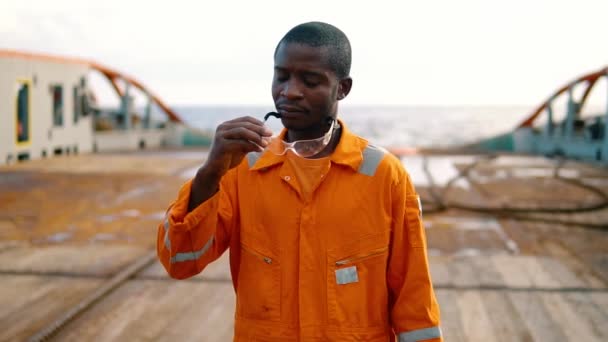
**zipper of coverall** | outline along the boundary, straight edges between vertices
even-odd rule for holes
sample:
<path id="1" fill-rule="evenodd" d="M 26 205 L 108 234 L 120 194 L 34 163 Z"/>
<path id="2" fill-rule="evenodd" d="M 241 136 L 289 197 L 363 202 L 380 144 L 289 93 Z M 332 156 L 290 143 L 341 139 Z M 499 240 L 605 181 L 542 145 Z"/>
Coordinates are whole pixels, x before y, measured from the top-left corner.
<path id="1" fill-rule="evenodd" d="M 384 248 L 377 249 L 365 254 L 352 256 L 342 260 L 336 261 L 336 266 L 341 266 L 370 258 L 381 254 L 388 250 L 388 247 L 382 247 Z"/>
<path id="2" fill-rule="evenodd" d="M 255 251 L 243 245 L 242 246 L 244 250 L 245 250 L 267 264 L 271 264 L 273 263 L 273 259 L 269 257 Z"/>

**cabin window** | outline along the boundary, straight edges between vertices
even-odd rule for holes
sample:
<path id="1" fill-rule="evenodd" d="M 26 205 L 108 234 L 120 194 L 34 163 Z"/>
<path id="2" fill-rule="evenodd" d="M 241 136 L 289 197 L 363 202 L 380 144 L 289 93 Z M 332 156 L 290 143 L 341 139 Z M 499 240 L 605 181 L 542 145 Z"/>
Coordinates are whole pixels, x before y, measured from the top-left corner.
<path id="1" fill-rule="evenodd" d="M 86 77 L 81 77 L 80 80 L 79 96 L 80 100 L 80 108 L 81 116 L 87 116 L 92 110 L 89 101 L 90 101 L 89 94 L 90 94 L 87 90 L 87 81 Z"/>
<path id="2" fill-rule="evenodd" d="M 51 85 L 52 99 L 53 125 L 57 127 L 63 126 L 63 87 L 60 85 Z"/>
<path id="3" fill-rule="evenodd" d="M 79 117 L 82 115 L 82 111 L 80 99 L 80 94 L 79 87 L 74 85 L 73 90 L 73 112 L 74 124 L 75 124 L 79 121 Z"/>
<path id="4" fill-rule="evenodd" d="M 28 80 L 19 80 L 17 86 L 16 99 L 16 137 L 17 143 L 26 143 L 30 141 L 30 96 L 31 82 Z"/>

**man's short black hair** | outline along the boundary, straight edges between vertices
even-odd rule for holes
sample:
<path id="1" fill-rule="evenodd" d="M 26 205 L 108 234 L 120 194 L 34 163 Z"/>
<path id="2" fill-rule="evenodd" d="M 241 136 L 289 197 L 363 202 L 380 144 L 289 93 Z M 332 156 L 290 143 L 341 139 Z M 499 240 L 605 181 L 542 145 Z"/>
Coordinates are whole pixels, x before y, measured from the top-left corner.
<path id="1" fill-rule="evenodd" d="M 275 56 L 279 46 L 283 43 L 297 43 L 314 47 L 329 47 L 329 66 L 334 71 L 338 78 L 342 79 L 349 76 L 351 64 L 351 48 L 349 40 L 343 32 L 335 26 L 321 22 L 308 22 L 296 26 L 289 31 L 285 35 L 279 42 L 275 50 Z"/>

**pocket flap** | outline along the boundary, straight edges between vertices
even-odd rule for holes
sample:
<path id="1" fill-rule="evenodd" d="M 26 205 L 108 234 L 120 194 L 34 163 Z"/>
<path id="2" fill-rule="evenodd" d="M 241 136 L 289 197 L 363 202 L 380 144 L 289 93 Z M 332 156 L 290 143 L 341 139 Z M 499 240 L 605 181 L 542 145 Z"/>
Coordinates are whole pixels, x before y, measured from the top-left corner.
<path id="1" fill-rule="evenodd" d="M 271 248 L 267 246 L 268 244 L 261 243 L 259 239 L 255 237 L 250 234 L 245 234 L 241 236 L 241 244 L 244 248 L 249 250 L 257 254 L 264 256 L 270 257 L 276 259 L 278 255 L 278 252 L 275 252 L 276 248 Z"/>
<path id="2" fill-rule="evenodd" d="M 330 249 L 328 249 L 328 254 L 329 262 L 334 262 L 338 260 L 362 253 L 379 249 L 389 246 L 390 236 L 390 231 L 387 231 L 377 234 L 365 236 Z"/>

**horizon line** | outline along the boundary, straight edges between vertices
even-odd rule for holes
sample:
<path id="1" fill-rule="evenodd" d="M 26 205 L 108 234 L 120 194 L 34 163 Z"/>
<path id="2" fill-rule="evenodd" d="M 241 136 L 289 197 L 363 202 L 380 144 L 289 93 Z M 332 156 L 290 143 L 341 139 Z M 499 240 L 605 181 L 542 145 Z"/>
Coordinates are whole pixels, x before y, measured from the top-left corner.
<path id="1" fill-rule="evenodd" d="M 477 108 L 494 107 L 508 107 L 515 108 L 534 107 L 539 105 L 537 104 L 411 104 L 389 103 L 356 103 L 352 104 L 343 104 L 339 107 L 415 107 L 432 107 L 436 108 L 441 107 L 451 108 L 456 107 Z M 227 103 L 169 103 L 170 106 L 175 107 L 250 107 L 275 107 L 271 104 L 249 103 L 250 104 L 242 103 L 235 104 Z"/>

